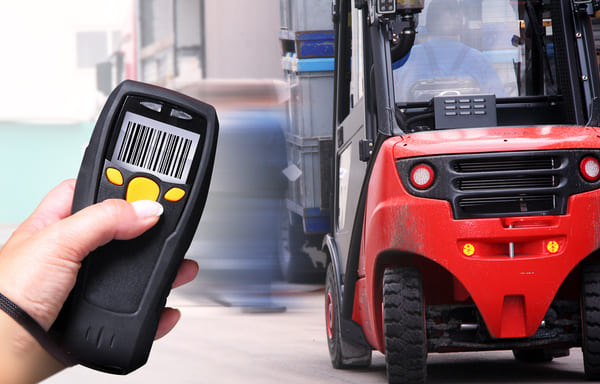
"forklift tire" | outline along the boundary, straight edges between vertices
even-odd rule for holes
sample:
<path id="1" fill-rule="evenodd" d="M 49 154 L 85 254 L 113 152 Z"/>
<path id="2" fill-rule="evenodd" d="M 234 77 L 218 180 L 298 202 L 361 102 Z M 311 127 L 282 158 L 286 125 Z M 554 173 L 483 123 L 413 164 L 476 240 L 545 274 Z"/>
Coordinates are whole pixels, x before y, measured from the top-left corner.
<path id="1" fill-rule="evenodd" d="M 417 268 L 404 267 L 400 268 L 387 268 L 384 273 L 383 286 L 383 318 L 387 374 L 389 383 L 408 383 L 413 384 L 426 382 L 427 371 L 426 367 L 427 349 L 423 290 L 420 272 Z"/>
<path id="2" fill-rule="evenodd" d="M 339 323 L 339 316 L 340 312 L 338 306 L 338 299 L 339 295 L 334 275 L 333 264 L 329 263 L 326 274 L 325 299 L 326 329 L 327 327 L 327 339 L 330 357 L 333 368 L 338 369 L 344 368 L 342 357 L 340 334 L 339 330 L 336 328 Z"/>
<path id="3" fill-rule="evenodd" d="M 330 357 L 333 368 L 338 369 L 368 367 L 371 363 L 371 354 L 370 350 L 361 352 L 361 357 L 349 359 L 343 355 L 341 330 L 339 329 L 340 319 L 339 296 L 338 289 L 335 278 L 335 274 L 333 264 L 329 262 L 326 274 L 325 297 L 325 310 L 327 339 Z"/>
<path id="4" fill-rule="evenodd" d="M 582 269 L 581 286 L 582 318 L 582 328 L 583 334 L 582 347 L 584 363 L 585 380 L 600 380 L 600 261 L 594 261 L 584 265 Z"/>

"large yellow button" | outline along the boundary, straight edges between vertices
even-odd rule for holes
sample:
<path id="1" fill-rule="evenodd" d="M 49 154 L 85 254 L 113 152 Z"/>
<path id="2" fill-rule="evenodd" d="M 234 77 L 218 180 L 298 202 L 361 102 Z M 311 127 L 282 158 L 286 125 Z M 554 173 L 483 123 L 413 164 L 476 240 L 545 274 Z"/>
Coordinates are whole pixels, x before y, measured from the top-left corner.
<path id="1" fill-rule="evenodd" d="M 160 191 L 159 185 L 152 180 L 144 177 L 136 177 L 130 181 L 127 188 L 126 199 L 128 202 L 132 202 L 140 200 L 148 200 L 157 201 Z"/>
<path id="2" fill-rule="evenodd" d="M 106 170 L 106 174 L 107 178 L 111 183 L 116 185 L 119 186 L 123 185 L 124 180 L 122 175 L 120 171 L 114 168 L 107 168 Z"/>
<path id="3" fill-rule="evenodd" d="M 164 199 L 168 201 L 175 202 L 179 201 L 180 200 L 184 197 L 185 193 L 184 189 L 179 188 L 175 187 L 167 191 L 164 196 Z"/>

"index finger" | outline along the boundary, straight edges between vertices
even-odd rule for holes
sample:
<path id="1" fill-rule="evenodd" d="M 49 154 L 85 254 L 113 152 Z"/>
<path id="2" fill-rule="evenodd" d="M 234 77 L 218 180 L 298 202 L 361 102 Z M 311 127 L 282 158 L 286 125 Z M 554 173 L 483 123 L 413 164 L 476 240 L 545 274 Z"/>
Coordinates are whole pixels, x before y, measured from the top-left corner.
<path id="1" fill-rule="evenodd" d="M 69 216 L 71 212 L 73 198 L 75 186 L 75 179 L 71 179 L 62 182 L 48 193 L 42 200 L 34 211 L 15 231 L 11 237 L 13 242 L 28 238 L 40 231 L 40 230 Z"/>

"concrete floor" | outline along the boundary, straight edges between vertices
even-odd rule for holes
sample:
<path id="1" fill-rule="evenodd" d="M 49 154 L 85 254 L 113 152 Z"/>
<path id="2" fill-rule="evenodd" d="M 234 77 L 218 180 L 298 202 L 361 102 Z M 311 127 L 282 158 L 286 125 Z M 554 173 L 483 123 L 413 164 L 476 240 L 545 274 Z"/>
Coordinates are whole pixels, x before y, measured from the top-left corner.
<path id="1" fill-rule="evenodd" d="M 175 291 L 170 300 L 170 305 L 180 306 L 183 315 L 180 323 L 172 333 L 155 343 L 148 363 L 136 372 L 124 377 L 107 375 L 81 367 L 70 368 L 45 381 L 44 384 L 149 383 L 327 383 L 387 383 L 384 356 L 374 352 L 372 367 L 361 370 L 335 370 L 330 365 L 325 335 L 322 292 L 316 287 L 291 286 L 284 289 L 277 287 L 277 292 L 285 291 L 285 296 L 276 296 L 275 301 L 287 305 L 287 312 L 276 314 L 245 314 L 238 308 L 217 307 L 213 302 Z M 430 354 L 428 367 L 429 383 L 578 383 L 583 381 L 582 355 L 579 349 L 572 349 L 570 357 L 558 359 L 551 363 L 534 365 L 517 363 L 510 352 L 463 353 L 459 354 Z"/>

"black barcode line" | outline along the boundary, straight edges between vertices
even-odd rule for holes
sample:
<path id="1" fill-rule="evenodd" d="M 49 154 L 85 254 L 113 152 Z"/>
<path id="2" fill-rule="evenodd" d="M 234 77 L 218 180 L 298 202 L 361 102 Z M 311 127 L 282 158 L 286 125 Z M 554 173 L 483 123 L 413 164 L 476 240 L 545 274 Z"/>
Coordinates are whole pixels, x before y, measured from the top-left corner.
<path id="1" fill-rule="evenodd" d="M 145 147 L 142 164 L 143 169 L 148 167 L 148 163 L 150 159 L 150 154 L 151 154 L 154 137 L 156 130 L 151 130 L 148 135 L 147 144 L 146 149 Z"/>
<path id="2" fill-rule="evenodd" d="M 169 166 L 168 170 L 169 174 L 173 174 L 173 170 L 178 161 L 180 153 L 180 148 L 181 142 L 184 140 L 177 140 L 174 145 L 169 164 Z"/>
<path id="3" fill-rule="evenodd" d="M 172 163 L 175 156 L 176 151 L 178 142 L 177 138 L 175 138 L 172 143 L 170 152 L 169 153 L 167 161 L 165 165 L 165 173 L 169 174 L 171 166 Z"/>
<path id="4" fill-rule="evenodd" d="M 176 157 L 177 150 L 179 143 L 180 140 L 177 138 L 174 142 L 173 144 L 172 151 L 170 155 L 168 164 L 167 169 L 167 173 L 169 173 L 170 174 L 173 162 L 175 161 Z"/>
<path id="5" fill-rule="evenodd" d="M 146 127 L 144 128 L 143 139 L 140 153 L 138 154 L 139 158 L 138 162 L 143 168 L 143 164 L 148 149 L 151 130 L 152 129 L 150 129 Z"/>
<path id="6" fill-rule="evenodd" d="M 143 166 L 143 168 L 149 168 L 151 165 L 153 160 L 156 155 L 157 142 L 159 134 L 159 131 L 154 130 L 152 133 L 151 137 L 150 148 L 152 148 L 148 151 L 148 155 L 146 160 Z"/>
<path id="7" fill-rule="evenodd" d="M 176 174 L 176 170 L 178 167 L 179 163 L 181 160 L 181 154 L 183 142 L 185 140 L 179 140 L 176 147 L 176 151 L 175 151 L 173 160 L 169 170 L 170 175 L 171 174 Z"/>
<path id="8" fill-rule="evenodd" d="M 147 128 L 148 127 L 142 126 L 139 133 L 139 139 L 136 146 L 135 153 L 133 157 L 133 162 L 135 165 L 139 165 L 139 160 L 144 147 L 144 141 L 146 136 Z"/>
<path id="9" fill-rule="evenodd" d="M 131 144 L 130 147 L 126 153 L 127 156 L 125 161 L 128 163 L 132 163 L 135 154 L 139 145 L 139 135 L 140 131 L 139 126 L 135 124 L 133 129 L 134 129 L 131 140 Z"/>
<path id="10" fill-rule="evenodd" d="M 174 144 L 172 153 L 170 159 L 167 172 L 172 175 L 172 170 L 174 165 L 177 161 L 178 157 L 178 152 L 180 144 L 182 140 L 177 139 Z"/>
<path id="11" fill-rule="evenodd" d="M 147 145 L 144 151 L 142 166 L 143 168 L 147 168 L 147 164 L 149 160 L 150 155 L 156 130 L 150 130 L 149 135 L 148 133 Z"/>
<path id="12" fill-rule="evenodd" d="M 189 150 L 191 146 L 191 142 L 190 140 L 186 140 L 182 156 L 180 158 L 180 162 L 177 171 L 176 176 L 177 178 L 181 178 L 186 160 L 189 153 Z"/>
<path id="13" fill-rule="evenodd" d="M 130 154 L 131 146 L 133 145 L 135 133 L 136 129 L 135 124 L 132 124 L 129 130 L 129 132 L 127 144 L 124 152 L 123 153 L 123 158 L 125 158 L 126 157 L 129 152 Z"/>
<path id="14" fill-rule="evenodd" d="M 158 170 L 159 173 L 165 174 L 165 170 L 168 156 L 170 152 L 172 146 L 173 138 L 170 134 L 169 136 L 168 134 L 167 141 L 160 166 Z"/>
<path id="15" fill-rule="evenodd" d="M 161 173 L 164 173 L 164 165 L 166 161 L 166 154 L 168 153 L 172 139 L 173 138 L 169 135 L 168 134 L 165 140 L 166 140 L 163 147 L 162 156 L 159 167 L 158 167 L 157 171 Z"/>
<path id="16" fill-rule="evenodd" d="M 170 144 L 168 148 L 168 152 L 166 158 L 163 170 L 163 173 L 168 174 L 168 172 L 173 154 L 176 144 L 177 138 L 172 136 L 171 137 Z"/>
<path id="17" fill-rule="evenodd" d="M 163 131 L 137 123 L 129 122 L 125 131 L 117 160 L 155 172 L 179 179 L 182 177 L 188 155 L 192 145 L 192 140 L 179 136 L 175 134 Z"/>
<path id="18" fill-rule="evenodd" d="M 179 169 L 183 161 L 184 163 L 186 159 L 186 157 L 184 157 L 184 153 L 186 144 L 185 140 L 184 142 L 183 140 L 180 147 L 180 151 L 178 157 L 178 161 L 176 165 L 173 170 L 173 171 L 176 176 L 179 172 Z"/>
<path id="19" fill-rule="evenodd" d="M 185 144 L 183 154 L 181 158 L 182 160 L 179 167 L 177 172 L 178 178 L 181 178 L 184 169 L 185 163 L 187 160 L 189 154 L 189 150 L 191 146 L 191 141 L 187 140 Z"/>
<path id="20" fill-rule="evenodd" d="M 154 148 L 153 154 L 148 168 L 152 169 L 157 166 L 156 165 L 158 162 L 162 147 L 162 144 L 166 135 L 163 131 L 158 131 L 157 135 L 156 144 Z"/>
<path id="21" fill-rule="evenodd" d="M 132 123 L 130 122 L 128 122 L 128 123 L 125 135 L 123 141 L 123 143 L 127 143 L 131 134 L 131 127 Z M 124 145 L 122 145 L 118 158 L 122 158 L 122 157 L 125 152 L 126 146 Z"/>
<path id="22" fill-rule="evenodd" d="M 185 163 L 187 156 L 185 153 L 185 149 L 187 145 L 187 142 L 183 142 L 185 143 L 182 143 L 180 157 L 179 156 L 179 161 L 176 168 L 174 169 L 175 175 L 178 175 L 179 174 L 179 170 L 181 167 L 182 163 Z"/>
<path id="23" fill-rule="evenodd" d="M 159 155 L 162 151 L 165 139 L 166 136 L 164 132 L 161 131 L 159 134 L 159 144 L 157 147 L 157 151 L 156 155 L 153 160 L 150 169 L 156 169 L 156 168 L 159 163 Z"/>

